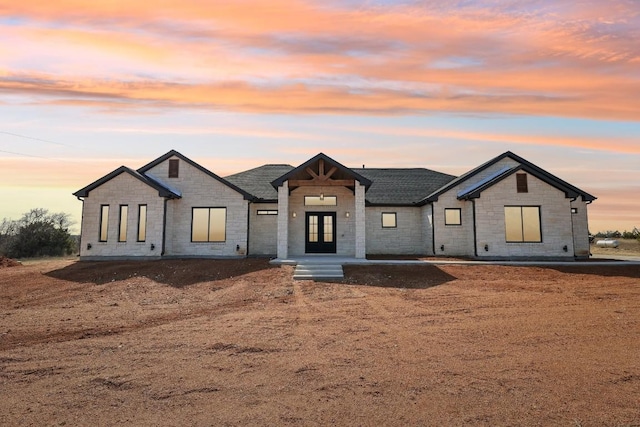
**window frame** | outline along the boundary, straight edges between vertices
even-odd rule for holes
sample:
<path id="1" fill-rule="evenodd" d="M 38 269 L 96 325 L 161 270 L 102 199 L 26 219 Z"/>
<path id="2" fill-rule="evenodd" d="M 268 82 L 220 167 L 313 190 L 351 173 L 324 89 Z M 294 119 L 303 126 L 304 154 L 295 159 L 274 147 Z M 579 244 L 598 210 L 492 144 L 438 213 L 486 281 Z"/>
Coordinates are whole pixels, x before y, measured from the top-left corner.
<path id="1" fill-rule="evenodd" d="M 384 229 L 392 229 L 397 228 L 397 212 L 381 212 L 381 227 Z M 387 215 L 392 215 L 393 219 L 393 225 L 385 225 L 385 216 Z"/>
<path id="2" fill-rule="evenodd" d="M 100 207 L 98 237 L 99 242 L 108 242 L 108 237 L 109 225 L 108 227 L 109 219 L 109 215 L 110 205 L 106 204 L 101 204 Z M 106 209 L 106 216 L 105 213 L 105 207 Z M 103 238 L 104 235 L 104 240 Z"/>
<path id="3" fill-rule="evenodd" d="M 444 220 L 445 226 L 462 226 L 462 215 L 461 213 L 462 209 L 460 208 L 444 208 Z M 458 211 L 458 223 L 448 223 L 447 220 L 447 211 Z"/>
<path id="4" fill-rule="evenodd" d="M 127 239 L 128 225 L 128 205 L 122 203 L 119 207 L 119 214 L 118 237 L 118 243 L 126 243 Z M 122 220 L 124 215 L 124 221 Z"/>
<path id="5" fill-rule="evenodd" d="M 525 173 L 516 173 L 516 185 L 517 193 L 528 193 L 528 181 L 527 174 Z"/>
<path id="6" fill-rule="evenodd" d="M 505 225 L 505 243 L 543 243 L 542 212 L 541 205 L 504 205 Z M 522 240 L 508 240 L 507 237 L 508 233 L 507 220 L 506 208 L 520 208 L 520 214 L 521 236 Z M 525 240 L 525 227 L 524 212 L 523 208 L 536 208 L 538 215 L 537 214 L 538 223 L 539 240 Z"/>
<path id="7" fill-rule="evenodd" d="M 146 242 L 147 217 L 148 207 L 147 209 L 147 204 L 138 204 L 138 211 L 137 234 L 137 242 Z M 144 223 L 141 228 L 142 208 L 144 208 Z M 145 231 L 142 239 L 140 238 L 141 234 L 141 231 Z"/>
<path id="8" fill-rule="evenodd" d="M 320 196 L 308 195 L 304 195 L 304 206 L 337 206 L 337 195 L 324 195 Z M 309 203 L 308 201 L 314 200 L 317 199 L 320 203 Z M 328 200 L 333 200 L 335 203 L 327 203 Z"/>
<path id="9" fill-rule="evenodd" d="M 268 216 L 274 215 L 278 215 L 278 210 L 267 209 L 263 209 L 261 210 L 257 210 L 256 215 L 270 215 Z"/>
<path id="10" fill-rule="evenodd" d="M 169 159 L 168 174 L 168 178 L 179 178 L 179 175 L 180 163 L 179 159 Z"/>
<path id="11" fill-rule="evenodd" d="M 227 235 L 226 231 L 227 227 L 227 207 L 219 206 L 203 206 L 201 207 L 196 206 L 192 207 L 191 226 L 191 243 L 225 243 Z M 206 209 L 208 210 L 207 221 L 207 240 L 194 240 L 194 218 L 195 210 Z M 224 210 L 224 221 L 223 236 L 223 240 L 211 240 L 211 210 Z"/>

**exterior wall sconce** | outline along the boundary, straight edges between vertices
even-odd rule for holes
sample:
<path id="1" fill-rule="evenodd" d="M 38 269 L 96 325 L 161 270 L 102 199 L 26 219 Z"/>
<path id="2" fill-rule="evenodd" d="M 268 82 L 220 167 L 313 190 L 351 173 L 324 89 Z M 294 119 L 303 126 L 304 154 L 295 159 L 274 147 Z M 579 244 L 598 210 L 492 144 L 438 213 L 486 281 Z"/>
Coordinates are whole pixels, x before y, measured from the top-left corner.
<path id="1" fill-rule="evenodd" d="M 345 218 L 349 218 L 350 216 L 350 212 L 346 212 L 345 216 L 347 217 Z"/>
<path id="2" fill-rule="evenodd" d="M 293 218 L 296 218 L 297 216 L 296 212 L 293 212 L 292 215 Z"/>
<path id="3" fill-rule="evenodd" d="M 87 243 L 87 250 L 91 250 L 92 246 L 92 245 L 91 243 Z"/>
<path id="4" fill-rule="evenodd" d="M 444 251 L 445 248 L 444 245 L 441 245 L 440 250 L 443 251 Z"/>
<path id="5" fill-rule="evenodd" d="M 484 250 L 488 252 L 489 250 L 488 244 L 485 244 L 484 246 Z"/>
<path id="6" fill-rule="evenodd" d="M 240 249 L 240 247 L 238 243 L 236 246 L 236 251 L 239 251 Z"/>
<path id="7" fill-rule="evenodd" d="M 568 246 L 566 245 L 563 246 L 563 251 L 566 252 L 568 252 Z"/>
<path id="8" fill-rule="evenodd" d="M 320 200 L 324 200 L 324 193 L 321 193 L 320 196 Z"/>
<path id="9" fill-rule="evenodd" d="M 153 250 L 151 251 L 155 250 L 155 244 L 152 243 L 150 246 L 150 250 Z"/>

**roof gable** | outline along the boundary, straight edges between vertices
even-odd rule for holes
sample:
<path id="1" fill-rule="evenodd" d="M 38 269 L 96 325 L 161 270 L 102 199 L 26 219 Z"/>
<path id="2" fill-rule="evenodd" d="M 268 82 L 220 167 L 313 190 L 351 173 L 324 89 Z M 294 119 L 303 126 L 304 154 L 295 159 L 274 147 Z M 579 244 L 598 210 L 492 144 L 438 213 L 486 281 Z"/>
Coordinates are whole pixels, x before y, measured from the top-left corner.
<path id="1" fill-rule="evenodd" d="M 481 191 L 500 181 L 518 170 L 524 170 L 540 179 L 548 184 L 565 192 L 567 197 L 582 197 L 583 201 L 592 202 L 596 197 L 576 187 L 548 172 L 519 156 L 509 151 L 508 151 L 496 157 L 453 180 L 425 198 L 420 203 L 422 204 L 437 201 L 439 196 L 457 185 L 469 180 L 478 174 L 507 157 L 521 164 L 508 170 L 503 169 L 487 178 L 480 181 L 463 190 L 458 195 L 459 199 L 462 193 L 467 198 L 473 198 L 478 197 Z"/>
<path id="2" fill-rule="evenodd" d="M 318 182 L 319 176 L 326 176 L 327 181 L 341 182 L 350 180 L 357 181 L 367 188 L 371 185 L 371 181 L 336 161 L 323 153 L 320 153 L 299 166 L 293 169 L 271 182 L 272 186 L 276 188 L 280 187 L 286 181 L 307 181 L 303 178 L 311 176 L 310 182 Z M 328 165 L 329 170 L 323 170 L 324 165 Z"/>
<path id="3" fill-rule="evenodd" d="M 169 152 L 138 169 L 138 173 L 144 174 L 152 168 L 173 157 L 177 157 L 195 168 L 239 193 L 243 195 L 246 200 L 252 200 L 254 197 L 249 193 L 200 165 L 194 161 L 188 158 L 175 150 L 170 150 Z"/>
<path id="4" fill-rule="evenodd" d="M 146 176 L 125 166 L 122 166 L 74 193 L 72 194 L 77 197 L 88 197 L 89 192 L 111 180 L 124 173 L 127 173 L 147 185 L 157 190 L 160 197 L 173 198 L 181 198 L 181 195 L 177 192 Z"/>

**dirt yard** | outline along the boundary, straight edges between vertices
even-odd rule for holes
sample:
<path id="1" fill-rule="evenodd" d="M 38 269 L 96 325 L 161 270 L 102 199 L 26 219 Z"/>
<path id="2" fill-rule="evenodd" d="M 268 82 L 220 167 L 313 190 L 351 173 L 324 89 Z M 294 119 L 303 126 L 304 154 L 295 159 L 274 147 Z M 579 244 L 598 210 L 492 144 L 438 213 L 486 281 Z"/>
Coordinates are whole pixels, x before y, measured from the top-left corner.
<path id="1" fill-rule="evenodd" d="M 8 426 L 79 425 L 182 425 L 205 426 L 246 425 L 354 425 L 358 426 L 485 425 L 640 426 L 640 266 L 538 268 L 529 267 L 472 266 L 348 267 L 343 283 L 293 282 L 291 267 L 272 267 L 264 260 L 228 261 L 185 261 L 80 263 L 67 260 L 0 268 L 0 424 Z"/>

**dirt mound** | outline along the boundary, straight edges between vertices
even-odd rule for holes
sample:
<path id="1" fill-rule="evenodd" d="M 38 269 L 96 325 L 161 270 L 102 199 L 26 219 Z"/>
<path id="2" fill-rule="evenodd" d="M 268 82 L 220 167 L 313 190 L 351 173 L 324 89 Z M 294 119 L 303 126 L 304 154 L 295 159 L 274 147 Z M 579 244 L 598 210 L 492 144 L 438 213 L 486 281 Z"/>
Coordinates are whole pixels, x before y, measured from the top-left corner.
<path id="1" fill-rule="evenodd" d="M 0 268 L 14 267 L 23 265 L 20 262 L 13 259 L 2 256 L 0 256 Z"/>

